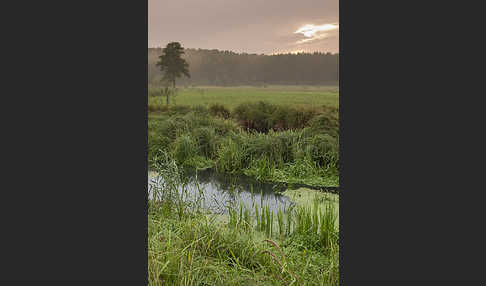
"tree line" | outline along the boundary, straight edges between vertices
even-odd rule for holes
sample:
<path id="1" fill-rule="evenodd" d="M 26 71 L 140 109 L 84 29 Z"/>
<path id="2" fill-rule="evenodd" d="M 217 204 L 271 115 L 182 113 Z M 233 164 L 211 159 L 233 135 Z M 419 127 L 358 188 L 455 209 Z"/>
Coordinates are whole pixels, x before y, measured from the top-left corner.
<path id="1" fill-rule="evenodd" d="M 314 53 L 286 54 L 269 55 L 257 54 L 237 53 L 230 51 L 226 51 L 202 49 L 190 49 L 184 49 L 183 57 L 189 65 L 190 77 L 183 77 L 177 80 L 177 85 L 216 85 L 221 86 L 277 84 L 300 85 L 317 85 L 338 84 L 338 74 L 339 54 L 325 53 L 318 52 Z M 162 48 L 148 48 L 148 84 L 158 86 L 163 75 L 159 68 L 156 64 L 162 54 Z"/>

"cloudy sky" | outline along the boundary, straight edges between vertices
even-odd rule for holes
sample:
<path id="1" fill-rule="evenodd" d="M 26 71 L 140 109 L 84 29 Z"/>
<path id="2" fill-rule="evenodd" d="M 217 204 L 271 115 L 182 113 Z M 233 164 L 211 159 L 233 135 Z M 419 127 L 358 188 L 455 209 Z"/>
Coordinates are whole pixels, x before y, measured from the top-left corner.
<path id="1" fill-rule="evenodd" d="M 161 47 L 172 41 L 178 41 L 186 48 L 198 48 L 228 50 L 239 52 L 272 54 L 281 52 L 316 51 L 337 53 L 339 49 L 339 0 L 148 0 L 148 47 Z"/>

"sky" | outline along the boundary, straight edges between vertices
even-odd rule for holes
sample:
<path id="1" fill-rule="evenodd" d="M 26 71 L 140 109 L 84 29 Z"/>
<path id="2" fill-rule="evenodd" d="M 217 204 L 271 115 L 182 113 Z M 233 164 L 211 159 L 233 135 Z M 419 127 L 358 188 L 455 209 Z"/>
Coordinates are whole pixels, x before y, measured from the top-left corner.
<path id="1" fill-rule="evenodd" d="M 179 41 L 184 48 L 193 48 L 227 50 L 243 53 L 269 54 L 295 52 L 326 52 L 337 53 L 339 49 L 339 0 L 148 0 L 148 47 L 164 47 L 168 42 Z"/>

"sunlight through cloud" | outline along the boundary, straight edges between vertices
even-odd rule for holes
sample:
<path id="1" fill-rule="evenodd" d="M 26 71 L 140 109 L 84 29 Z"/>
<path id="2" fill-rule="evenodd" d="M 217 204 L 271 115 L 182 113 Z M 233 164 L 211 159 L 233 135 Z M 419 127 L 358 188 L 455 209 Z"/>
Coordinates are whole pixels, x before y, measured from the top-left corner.
<path id="1" fill-rule="evenodd" d="M 304 43 L 316 40 L 325 38 L 328 34 L 322 33 L 321 32 L 336 30 L 340 27 L 339 26 L 335 24 L 326 24 L 320 25 L 306 24 L 298 29 L 298 30 L 293 33 L 296 34 L 301 34 L 307 38 L 296 42 L 298 44 Z"/>

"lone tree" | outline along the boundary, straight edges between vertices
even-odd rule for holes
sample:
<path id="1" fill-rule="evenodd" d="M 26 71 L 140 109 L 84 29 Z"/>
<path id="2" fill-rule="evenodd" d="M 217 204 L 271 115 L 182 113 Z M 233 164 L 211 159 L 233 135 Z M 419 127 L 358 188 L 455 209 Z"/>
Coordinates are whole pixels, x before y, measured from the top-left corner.
<path id="1" fill-rule="evenodd" d="M 167 87 L 163 92 L 167 99 L 167 106 L 169 103 L 169 95 L 175 92 L 176 83 L 176 79 L 184 75 L 190 78 L 190 75 L 188 70 L 189 64 L 181 57 L 184 53 L 184 49 L 179 42 L 171 42 L 164 48 L 161 56 L 159 56 L 159 60 L 156 64 L 164 74 L 162 80 L 169 84 L 172 84 L 173 90 L 174 91 L 170 92 Z"/>

